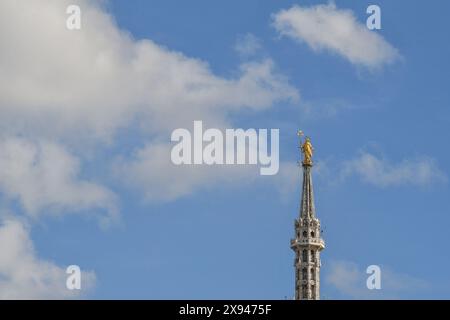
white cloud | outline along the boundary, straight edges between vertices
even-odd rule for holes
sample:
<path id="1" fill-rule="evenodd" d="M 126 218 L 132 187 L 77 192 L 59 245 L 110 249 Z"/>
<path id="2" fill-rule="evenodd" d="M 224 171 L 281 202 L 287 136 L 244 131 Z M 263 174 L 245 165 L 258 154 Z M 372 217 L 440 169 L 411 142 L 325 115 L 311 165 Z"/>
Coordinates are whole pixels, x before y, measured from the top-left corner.
<path id="1" fill-rule="evenodd" d="M 350 299 L 397 299 L 408 298 L 410 294 L 421 291 L 428 288 L 429 284 L 424 280 L 406 274 L 395 272 L 389 267 L 380 265 L 381 273 L 381 289 L 369 290 L 366 285 L 367 278 L 371 275 L 366 273 L 366 269 L 359 267 L 356 263 L 348 261 L 331 261 L 328 273 L 325 276 L 325 281 L 337 289 L 339 293 L 343 295 L 343 298 Z"/>
<path id="2" fill-rule="evenodd" d="M 81 290 L 67 290 L 66 283 L 67 276 L 65 268 L 58 266 L 51 262 L 43 260 L 37 257 L 27 229 L 24 225 L 15 220 L 6 220 L 0 227 L 0 299 L 54 299 L 75 298 L 88 292 L 95 285 L 95 274 L 92 272 L 86 272 L 82 271 L 81 278 Z"/>
<path id="3" fill-rule="evenodd" d="M 280 34 L 291 38 L 297 41 L 306 43 L 315 51 L 327 50 L 338 54 L 350 61 L 351 63 L 371 68 L 379 67 L 385 64 L 391 63 L 399 57 L 398 51 L 391 45 L 379 34 L 368 29 L 365 24 L 359 23 L 351 10 L 345 10 L 336 8 L 334 2 L 327 5 L 320 5 L 308 7 L 302 7 L 295 5 L 287 10 L 283 10 L 273 15 L 273 25 Z"/>
<path id="4" fill-rule="evenodd" d="M 358 156 L 342 164 L 341 172 L 340 174 L 342 179 L 352 175 L 357 175 L 365 182 L 381 187 L 395 186 L 400 185 L 406 185 L 425 186 L 437 182 L 439 183 L 447 181 L 447 176 L 439 168 L 435 160 L 429 157 L 423 157 L 403 160 L 397 164 L 393 164 L 383 158 L 380 158 L 367 152 L 361 152 Z"/>
<path id="5" fill-rule="evenodd" d="M 245 187 L 252 183 L 272 183 L 283 199 L 289 197 L 293 188 L 300 184 L 299 168 L 295 163 L 281 162 L 277 175 L 271 176 L 260 176 L 260 165 L 174 165 L 170 160 L 171 149 L 173 145 L 164 143 L 153 143 L 135 151 L 131 157 L 119 159 L 113 166 L 115 174 L 129 186 L 143 193 L 147 201 L 154 202 L 166 202 L 190 195 L 198 191 L 208 191 L 219 187 L 223 190 L 231 187 L 235 193 L 240 188 Z"/>
<path id="6" fill-rule="evenodd" d="M 56 214 L 67 211 L 84 211 L 97 210 L 106 212 L 104 223 L 117 218 L 118 213 L 115 196 L 111 191 L 95 183 L 78 178 L 80 167 L 79 161 L 59 145 L 47 141 L 33 142 L 19 138 L 11 138 L 7 139 L 0 139 L 0 190 L 8 198 L 18 200 L 28 215 L 34 217 L 44 214 Z"/>
<path id="7" fill-rule="evenodd" d="M 196 119 L 223 124 L 229 113 L 244 108 L 259 110 L 270 107 L 279 100 L 298 99 L 298 93 L 283 76 L 277 73 L 271 60 L 243 64 L 234 78 L 224 78 L 213 74 L 206 62 L 189 57 L 148 40 L 135 40 L 126 32 L 119 29 L 111 17 L 98 5 L 98 1 L 75 0 L 37 0 L 33 1 L 15 0 L 2 0 L 0 4 L 0 37 L 2 44 L 0 55 L 0 108 L 0 133 L 24 133 L 56 135 L 78 140 L 82 138 L 89 141 L 97 139 L 110 140 L 118 128 L 127 127 L 134 120 L 138 121 L 147 132 L 155 134 L 166 134 L 169 129 L 179 127 Z M 66 30 L 66 7 L 70 4 L 79 4 L 82 12 L 81 30 Z"/>
<path id="8" fill-rule="evenodd" d="M 115 172 L 117 176 L 126 181 L 130 186 L 134 187 L 144 193 L 146 200 L 151 201 L 170 201 L 193 193 L 200 190 L 204 191 L 219 185 L 222 187 L 232 185 L 237 188 L 241 185 L 246 185 L 258 177 L 259 173 L 259 168 L 255 166 L 235 165 L 210 166 L 206 165 L 184 165 L 178 166 L 171 163 L 170 156 L 172 145 L 163 143 L 154 143 L 135 151 L 132 157 L 118 161 L 115 165 Z"/>
<path id="9" fill-rule="evenodd" d="M 3 41 L 0 56 L 0 137 L 9 137 L 19 134 L 25 137 L 30 136 L 72 144 L 77 152 L 84 152 L 87 146 L 104 142 L 114 143 L 114 137 L 119 129 L 137 128 L 147 142 L 147 148 L 160 149 L 159 145 L 152 146 L 153 141 L 168 139 L 173 129 L 191 125 L 193 120 L 200 120 L 212 127 L 229 127 L 230 115 L 244 109 L 256 112 L 273 106 L 280 101 L 296 101 L 299 97 L 298 91 L 290 85 L 285 77 L 277 72 L 274 63 L 269 59 L 258 61 L 249 61 L 239 66 L 233 77 L 226 78 L 215 75 L 206 62 L 171 50 L 148 39 L 136 40 L 127 32 L 119 29 L 112 18 L 101 6 L 101 1 L 73 0 L 36 0 L 31 2 L 22 0 L 5 0 L 0 2 L 0 37 Z M 23 188 L 9 193 L 19 196 L 28 211 L 59 201 L 41 199 L 38 195 Z M 82 13 L 81 30 L 70 31 L 66 27 L 66 9 L 69 4 L 79 4 Z M 178 186 L 172 186 L 162 197 L 171 198 L 170 194 L 189 194 L 189 183 L 178 182 Z M 65 194 L 71 188 L 63 188 L 58 194 L 64 207 L 78 204 L 77 197 Z M 194 180 L 197 185 L 216 175 L 212 170 L 205 168 Z M 169 165 L 170 158 L 150 159 L 144 163 L 152 168 Z M 159 182 L 164 181 L 168 184 L 173 181 L 170 170 L 157 172 Z M 145 177 L 155 178 L 147 173 L 136 176 L 137 184 L 151 185 L 152 181 L 144 182 Z M 89 199 L 108 198 L 105 192 L 97 189 Z M 146 193 L 154 192 L 153 198 L 159 198 L 162 191 L 157 188 L 147 188 Z M 137 171 L 138 164 L 134 163 L 130 176 Z M 81 189 L 89 187 L 85 183 Z M 139 156 L 146 154 L 144 149 Z"/>

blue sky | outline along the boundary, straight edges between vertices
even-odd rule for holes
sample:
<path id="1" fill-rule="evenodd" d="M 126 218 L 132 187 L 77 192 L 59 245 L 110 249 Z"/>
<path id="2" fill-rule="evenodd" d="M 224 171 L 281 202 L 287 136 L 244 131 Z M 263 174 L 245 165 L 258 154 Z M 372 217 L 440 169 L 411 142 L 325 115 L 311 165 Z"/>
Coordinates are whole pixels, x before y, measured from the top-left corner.
<path id="1" fill-rule="evenodd" d="M 3 46 L 18 55 L 0 55 L 0 65 L 13 76 L 23 73 L 20 90 L 26 95 L 16 95 L 12 85 L 0 91 L 1 139 L 0 164 L 12 171 L 15 157 L 41 150 L 37 178 L 28 184 L 28 177 L 0 171 L 3 223 L 14 220 L 21 239 L 34 249 L 24 255 L 33 257 L 37 268 L 30 271 L 40 273 L 43 260 L 52 264 L 59 275 L 66 265 L 76 264 L 96 276 L 91 288 L 84 297 L 98 299 L 283 299 L 294 295 L 293 251 L 288 247 L 298 213 L 301 177 L 293 165 L 299 158 L 296 130 L 303 129 L 314 141 L 316 166 L 313 172 L 317 215 L 321 219 L 326 247 L 322 254 L 321 289 L 322 299 L 385 298 L 442 299 L 450 297 L 450 257 L 447 252 L 450 204 L 448 179 L 450 156 L 448 145 L 450 118 L 449 104 L 450 46 L 446 32 L 449 2 L 377 1 L 382 13 L 382 30 L 364 32 L 378 34 L 355 52 L 368 61 L 361 63 L 318 40 L 318 48 L 283 33 L 273 25 L 276 14 L 297 5 L 305 9 L 327 4 L 321 1 L 138 1 L 111 0 L 97 6 L 78 0 L 83 14 L 81 36 L 69 34 L 66 42 L 57 37 L 56 25 L 36 24 L 35 43 L 24 21 L 25 2 L 15 7 L 8 0 L 4 4 L 12 17 L 4 23 L 12 41 L 0 36 Z M 159 165 L 157 145 L 170 143 L 170 131 L 180 125 L 191 128 L 193 119 L 240 128 L 280 128 L 280 171 L 277 176 L 259 176 L 248 179 L 237 174 L 225 179 L 219 170 L 181 174 Z M 252 90 L 240 83 L 235 84 L 237 89 L 204 101 L 170 90 L 174 81 L 165 81 L 165 71 L 176 79 L 197 78 L 220 88 L 223 78 L 232 81 L 244 76 L 247 64 L 263 65 L 269 60 L 273 67 L 262 80 L 278 84 L 261 104 L 225 99 L 242 89 L 252 102 L 252 94 L 265 97 L 266 85 Z M 59 297 L 53 288 L 29 288 L 32 284 L 8 273 L 7 262 L 0 262 L 0 274 L 13 280 L 0 282 L 1 297 L 13 291 L 20 297 Z M 335 1 L 330 13 L 352 12 L 357 25 L 365 26 L 367 8 L 373 1 Z M 103 71 L 116 63 L 115 52 L 122 64 L 104 77 L 85 77 L 83 62 L 95 56 Z M 376 293 L 365 289 L 366 267 L 373 264 L 382 266 L 382 290 Z M 380 51 L 392 48 L 397 52 L 374 62 L 375 68 L 368 66 L 372 44 Z M 140 52 L 134 62 L 142 72 L 128 73 L 128 56 Z M 152 79 L 153 63 L 161 65 L 163 77 L 147 85 Z M 235 49 L 250 39 L 258 44 L 245 54 Z M 158 48 L 142 45 L 142 51 L 126 51 L 147 38 Z M 55 9 L 43 0 L 44 12 L 63 8 L 60 20 L 65 20 L 64 4 Z M 112 26 L 95 16 L 91 10 L 116 20 Z M 102 34 L 120 29 L 125 32 L 124 39 Z M 97 217 L 106 214 L 112 221 L 105 227 Z M 172 56 L 174 52 L 189 61 L 188 67 Z M 38 59 L 26 49 L 31 40 Z M 35 163 L 22 172 L 37 173 Z M 55 73 L 37 72 L 40 64 Z M 55 52 L 60 54 L 56 60 L 47 57 Z M 0 83 L 6 83 L 7 76 L 0 76 Z M 155 94 L 168 89 L 168 96 Z"/>

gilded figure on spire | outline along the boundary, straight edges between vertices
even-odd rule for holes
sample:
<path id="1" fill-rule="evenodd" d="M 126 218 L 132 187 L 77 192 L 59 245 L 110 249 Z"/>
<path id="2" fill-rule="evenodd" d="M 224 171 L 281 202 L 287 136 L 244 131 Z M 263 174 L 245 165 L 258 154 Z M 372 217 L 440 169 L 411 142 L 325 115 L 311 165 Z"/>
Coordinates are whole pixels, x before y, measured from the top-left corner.
<path id="1" fill-rule="evenodd" d="M 310 138 L 308 137 L 305 138 L 305 142 L 302 144 L 301 138 L 304 134 L 303 131 L 299 130 L 297 134 L 300 138 L 300 145 L 303 156 L 303 165 L 307 165 L 310 166 L 313 164 L 312 159 L 313 154 L 314 150 L 313 146 L 312 146 Z"/>

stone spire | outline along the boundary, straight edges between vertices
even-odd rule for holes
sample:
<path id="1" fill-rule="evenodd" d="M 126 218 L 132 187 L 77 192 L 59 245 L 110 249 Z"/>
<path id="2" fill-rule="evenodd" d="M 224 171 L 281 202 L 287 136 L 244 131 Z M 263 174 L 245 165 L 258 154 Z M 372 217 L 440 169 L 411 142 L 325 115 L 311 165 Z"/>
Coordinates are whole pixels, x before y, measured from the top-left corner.
<path id="1" fill-rule="evenodd" d="M 303 157 L 302 165 L 303 173 L 303 180 L 301 201 L 299 218 L 295 220 L 295 238 L 291 240 L 291 247 L 295 253 L 295 299 L 300 300 L 316 300 L 320 299 L 320 252 L 325 248 L 325 244 L 321 236 L 320 222 L 315 215 L 314 197 L 311 170 L 313 166 L 312 155 L 314 150 L 308 137 L 301 146 Z M 304 135 L 299 131 L 300 136 Z"/>
<path id="2" fill-rule="evenodd" d="M 314 201 L 313 188 L 311 172 L 312 164 L 308 165 L 303 163 L 303 183 L 301 201 L 300 213 L 300 217 L 305 218 L 315 218 L 315 208 Z"/>

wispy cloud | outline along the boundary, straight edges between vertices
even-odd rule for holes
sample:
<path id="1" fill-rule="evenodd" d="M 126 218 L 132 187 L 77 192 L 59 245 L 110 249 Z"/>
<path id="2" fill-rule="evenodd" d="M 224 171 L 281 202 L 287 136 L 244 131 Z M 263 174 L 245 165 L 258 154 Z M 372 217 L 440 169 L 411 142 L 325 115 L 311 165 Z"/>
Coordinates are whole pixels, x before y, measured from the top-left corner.
<path id="1" fill-rule="evenodd" d="M 381 289 L 377 289 L 369 290 L 366 284 L 369 274 L 366 273 L 366 268 L 359 267 L 356 263 L 349 261 L 331 261 L 328 272 L 325 276 L 325 282 L 335 288 L 340 294 L 339 298 L 350 299 L 408 299 L 410 295 L 424 290 L 430 287 L 429 282 L 406 274 L 393 271 L 390 267 L 386 266 L 380 265 L 381 273 Z"/>
<path id="2" fill-rule="evenodd" d="M 170 160 L 170 156 L 172 145 L 167 143 L 153 143 L 135 151 L 131 157 L 118 159 L 113 168 L 116 176 L 130 186 L 143 193 L 147 201 L 165 202 L 174 200 L 181 197 L 186 196 L 201 190 L 208 190 L 219 185 L 223 187 L 231 185 L 245 185 L 257 177 L 258 174 L 257 169 L 254 165 L 252 171 L 249 166 L 221 166 L 193 165 L 175 166 Z"/>
<path id="3" fill-rule="evenodd" d="M 223 190 L 233 188 L 234 191 L 257 181 L 273 184 L 283 200 L 287 198 L 291 192 L 299 183 L 300 175 L 300 169 L 295 163 L 287 162 L 281 162 L 278 174 L 267 178 L 260 176 L 259 167 L 252 165 L 220 165 L 216 166 L 200 165 L 186 165 L 178 166 L 171 163 L 170 156 L 172 145 L 165 143 L 153 143 L 138 149 L 129 157 L 117 159 L 113 166 L 113 171 L 116 177 L 125 182 L 125 184 L 144 194 L 146 200 L 152 202 L 166 202 L 190 195 L 196 192 L 210 190 L 219 187 Z"/>
<path id="4" fill-rule="evenodd" d="M 245 33 L 247 34 L 239 35 L 234 46 L 234 48 L 239 55 L 246 58 L 254 55 L 262 48 L 261 41 L 256 36 L 251 33 Z"/>
<path id="5" fill-rule="evenodd" d="M 384 158 L 376 156 L 368 152 L 361 152 L 359 155 L 352 159 L 346 161 L 341 165 L 340 172 L 340 178 L 344 179 L 350 176 L 355 175 L 361 178 L 365 182 L 380 187 L 384 187 L 404 185 L 420 186 L 424 186 L 436 183 L 442 183 L 448 180 L 447 176 L 439 167 L 437 163 L 433 158 L 424 156 L 415 158 L 405 159 L 396 164 L 391 162 Z"/>
<path id="6" fill-rule="evenodd" d="M 299 42 L 303 42 L 316 51 L 328 50 L 345 58 L 353 64 L 364 66 L 371 69 L 387 64 L 391 63 L 400 57 L 398 50 L 391 45 L 378 33 L 370 30 L 363 24 L 358 22 L 351 10 L 338 9 L 334 3 L 324 5 L 320 5 L 308 7 L 303 7 L 295 5 L 289 9 L 281 11 L 273 15 L 273 26 L 281 35 L 289 37 Z"/>

